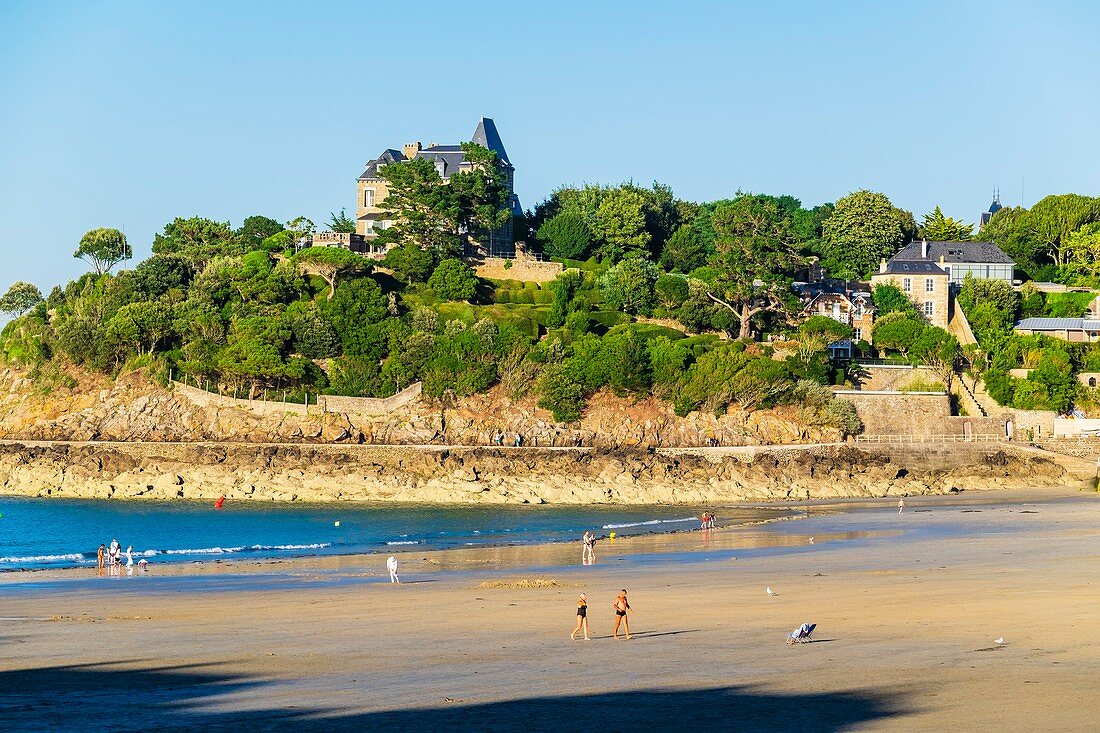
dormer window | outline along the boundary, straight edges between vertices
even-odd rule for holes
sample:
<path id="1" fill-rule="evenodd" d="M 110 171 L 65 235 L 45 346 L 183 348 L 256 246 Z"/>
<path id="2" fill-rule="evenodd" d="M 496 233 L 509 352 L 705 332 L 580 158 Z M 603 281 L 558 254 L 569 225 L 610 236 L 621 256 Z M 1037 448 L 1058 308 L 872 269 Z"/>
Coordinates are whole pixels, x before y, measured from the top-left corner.
<path id="1" fill-rule="evenodd" d="M 436 169 L 440 177 L 445 177 L 445 164 L 443 160 L 436 160 L 435 165 Z"/>

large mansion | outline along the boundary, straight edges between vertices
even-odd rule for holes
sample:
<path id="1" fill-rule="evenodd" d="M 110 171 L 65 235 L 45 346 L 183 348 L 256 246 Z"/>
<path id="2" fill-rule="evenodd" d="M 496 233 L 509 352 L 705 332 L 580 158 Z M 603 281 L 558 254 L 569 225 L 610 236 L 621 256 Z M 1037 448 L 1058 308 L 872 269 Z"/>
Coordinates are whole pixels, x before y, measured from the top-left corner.
<path id="1" fill-rule="evenodd" d="M 387 218 L 381 206 L 388 193 L 386 183 L 378 174 L 385 165 L 421 158 L 430 160 L 443 180 L 447 182 L 452 174 L 471 169 L 460 144 L 442 144 L 432 143 L 425 147 L 419 142 L 404 144 L 401 150 L 387 149 L 368 163 L 357 181 L 357 232 L 368 244 L 379 232 L 393 225 L 394 221 Z M 506 176 L 512 214 L 522 214 L 520 203 L 514 192 L 514 169 L 492 119 L 482 117 L 478 123 L 470 141 L 496 153 L 499 162 Z M 484 254 L 500 257 L 515 257 L 515 249 L 512 224 L 510 220 L 503 228 L 483 235 L 477 243 Z"/>

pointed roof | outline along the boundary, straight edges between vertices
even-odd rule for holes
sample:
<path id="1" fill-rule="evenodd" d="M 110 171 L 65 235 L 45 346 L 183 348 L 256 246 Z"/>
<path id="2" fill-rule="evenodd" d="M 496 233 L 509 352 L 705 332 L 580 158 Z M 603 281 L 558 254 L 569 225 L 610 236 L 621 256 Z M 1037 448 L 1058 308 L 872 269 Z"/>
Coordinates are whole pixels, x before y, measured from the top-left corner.
<path id="1" fill-rule="evenodd" d="M 481 117 L 470 141 L 496 153 L 500 162 L 508 167 L 512 167 L 506 151 L 496 128 L 494 121 L 490 118 Z"/>

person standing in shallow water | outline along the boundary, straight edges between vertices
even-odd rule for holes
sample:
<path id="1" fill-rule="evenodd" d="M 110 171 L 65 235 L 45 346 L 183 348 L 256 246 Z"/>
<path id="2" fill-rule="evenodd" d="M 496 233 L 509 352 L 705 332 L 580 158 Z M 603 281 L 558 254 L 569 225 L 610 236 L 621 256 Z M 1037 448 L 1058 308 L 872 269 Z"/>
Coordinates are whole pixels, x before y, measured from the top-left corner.
<path id="1" fill-rule="evenodd" d="M 628 614 L 631 608 L 627 598 L 627 593 L 626 589 L 622 589 L 619 594 L 614 603 L 615 615 L 615 624 L 613 634 L 615 640 L 619 640 L 618 633 L 620 625 L 624 625 L 625 637 L 628 640 L 632 638 L 629 629 Z"/>
<path id="2" fill-rule="evenodd" d="M 105 544 L 100 544 L 97 555 L 97 574 L 101 576 L 103 574 L 105 562 Z"/>
<path id="3" fill-rule="evenodd" d="M 902 514 L 904 510 L 904 498 L 900 498 L 898 504 L 899 509 L 898 514 Z"/>
<path id="4" fill-rule="evenodd" d="M 390 556 L 387 561 L 387 567 L 390 577 L 390 582 L 400 584 L 398 573 L 398 563 L 395 556 Z"/>
<path id="5" fill-rule="evenodd" d="M 595 563 L 594 550 L 594 546 L 596 539 L 594 534 L 590 531 L 586 531 L 583 536 L 582 541 L 582 564 L 589 565 Z"/>
<path id="6" fill-rule="evenodd" d="M 587 597 L 585 593 L 581 593 L 578 598 L 576 615 L 577 619 L 576 626 L 571 635 L 571 640 L 575 640 L 577 633 L 583 629 L 584 636 L 584 640 L 590 640 L 589 631 L 589 623 L 587 619 Z"/>

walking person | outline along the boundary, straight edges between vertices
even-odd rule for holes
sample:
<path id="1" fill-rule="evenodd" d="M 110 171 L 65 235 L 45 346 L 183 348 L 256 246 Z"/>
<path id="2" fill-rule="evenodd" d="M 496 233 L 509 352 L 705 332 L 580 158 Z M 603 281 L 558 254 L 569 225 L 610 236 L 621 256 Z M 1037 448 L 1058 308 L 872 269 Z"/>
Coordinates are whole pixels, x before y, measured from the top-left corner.
<path id="1" fill-rule="evenodd" d="M 627 599 L 627 593 L 626 589 L 622 589 L 614 602 L 615 616 L 615 624 L 613 634 L 615 640 L 619 640 L 618 633 L 620 625 L 623 625 L 625 630 L 625 638 L 628 640 L 632 638 L 629 629 L 628 613 L 631 609 L 630 605 Z"/>
<path id="2" fill-rule="evenodd" d="M 387 561 L 387 567 L 390 578 L 390 582 L 400 584 L 398 573 L 398 563 L 395 556 L 390 556 Z"/>
<path id="3" fill-rule="evenodd" d="M 596 539 L 594 534 L 590 531 L 586 531 L 583 536 L 582 541 L 582 564 L 587 565 L 594 564 L 595 560 L 594 551 L 594 546 Z"/>
<path id="4" fill-rule="evenodd" d="M 105 562 L 105 545 L 101 543 L 98 549 L 97 558 L 97 575 L 102 576 L 104 570 Z"/>
<path id="5" fill-rule="evenodd" d="M 109 573 L 112 575 L 117 575 L 118 573 L 121 557 L 121 549 L 120 545 L 116 539 L 113 539 L 108 549 L 108 557 Z"/>
<path id="6" fill-rule="evenodd" d="M 126 563 L 127 573 L 129 576 L 133 576 L 134 561 L 132 555 L 132 545 L 127 547 L 125 555 L 126 559 Z"/>
<path id="7" fill-rule="evenodd" d="M 587 597 L 585 593 L 581 593 L 578 598 L 576 615 L 577 619 L 576 627 L 571 634 L 571 640 L 575 640 L 576 634 L 583 629 L 584 640 L 591 640 L 589 634 L 589 623 L 587 617 Z"/>
<path id="8" fill-rule="evenodd" d="M 898 512 L 899 515 L 903 513 L 904 509 L 904 498 L 900 498 L 898 504 L 899 509 Z"/>

